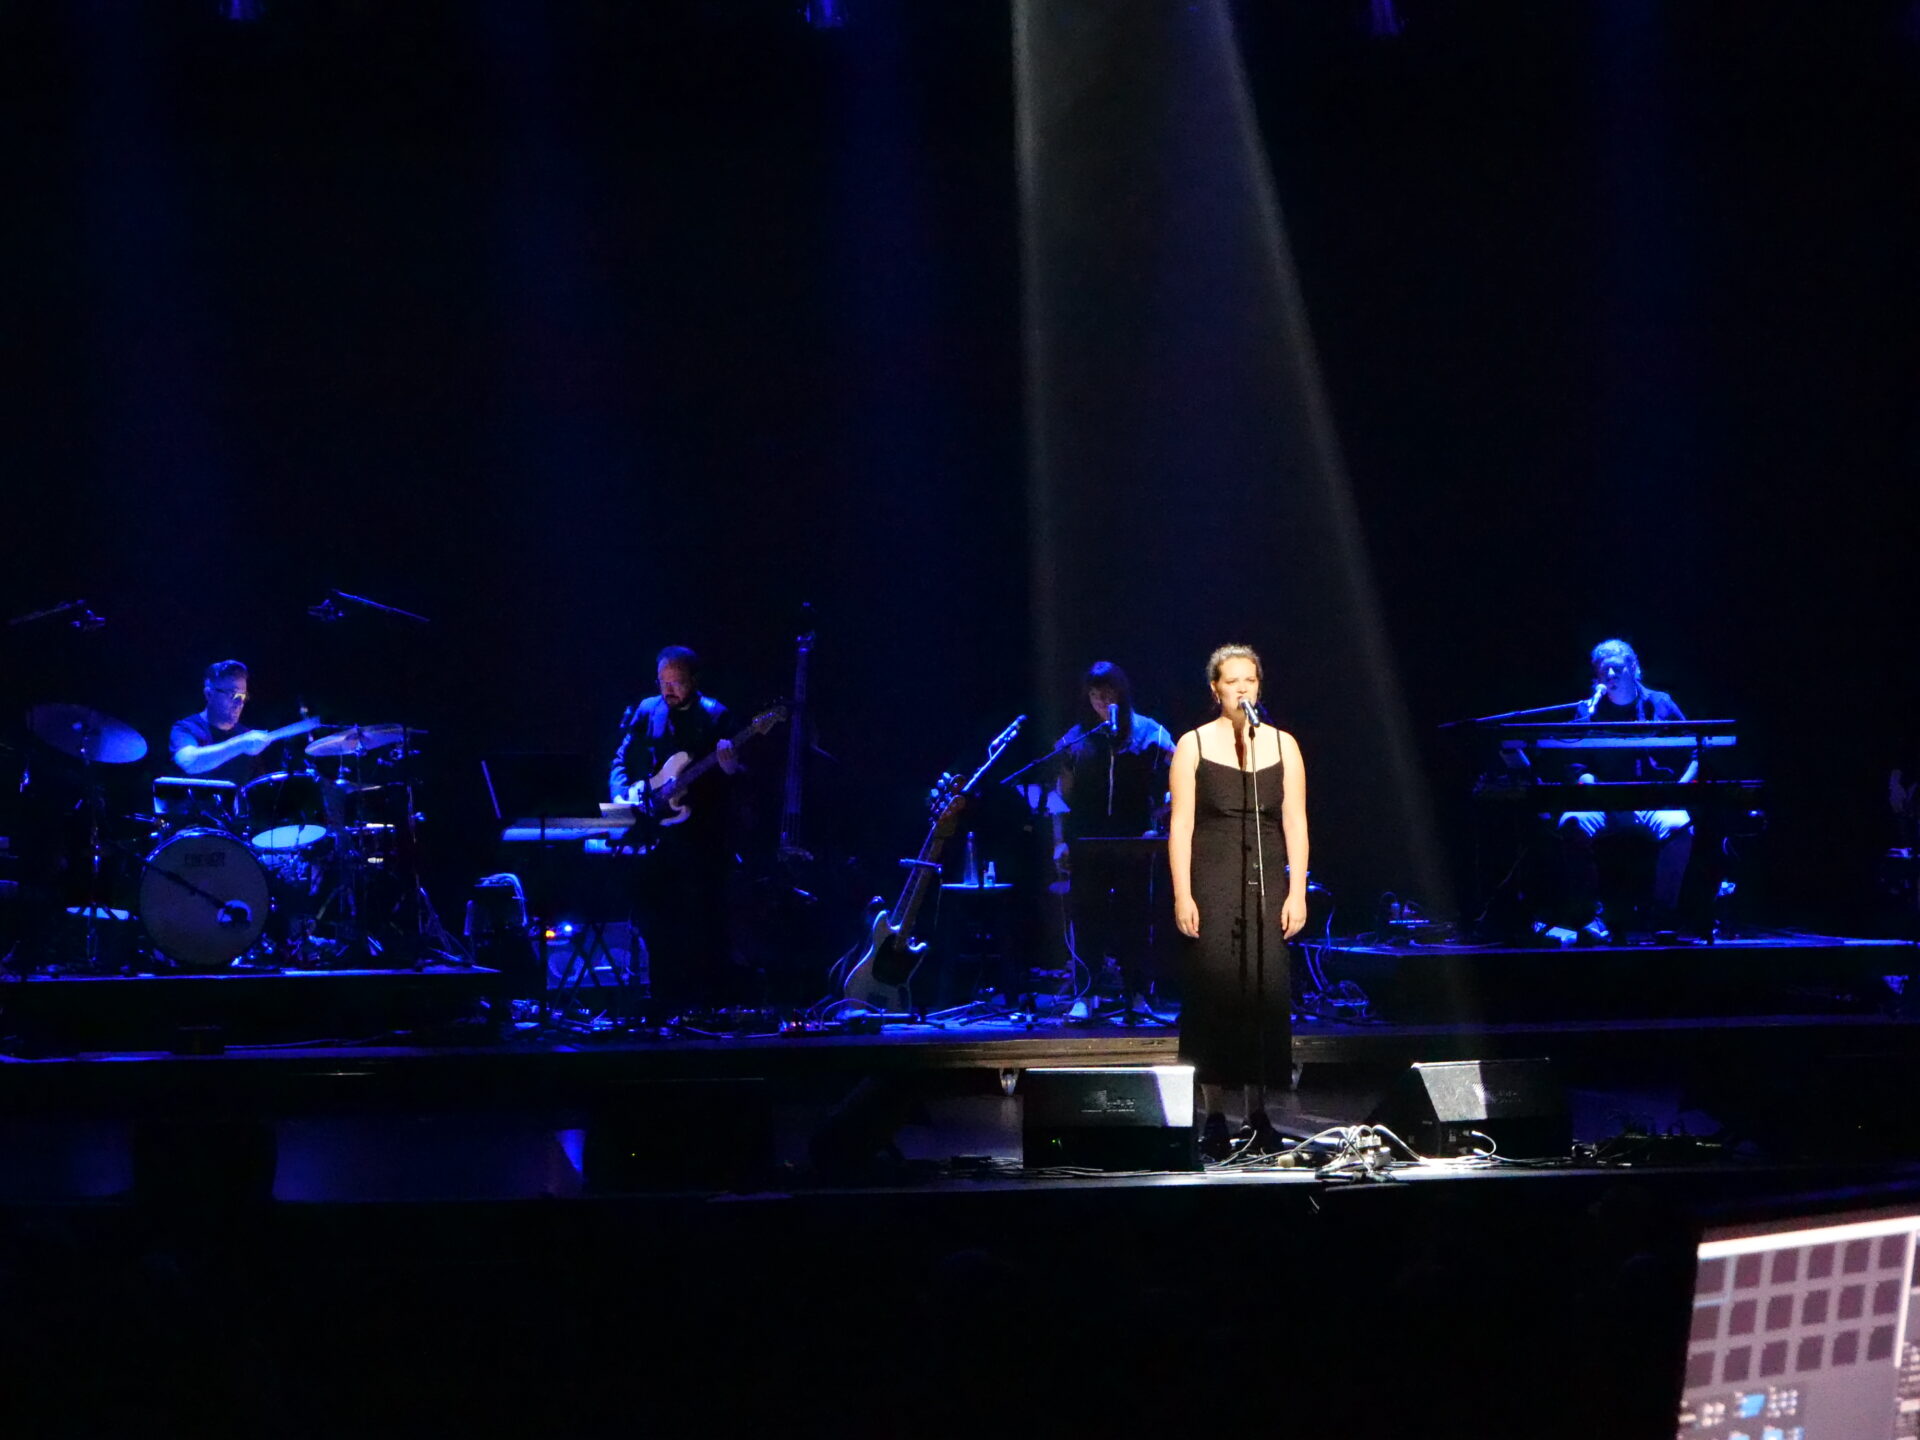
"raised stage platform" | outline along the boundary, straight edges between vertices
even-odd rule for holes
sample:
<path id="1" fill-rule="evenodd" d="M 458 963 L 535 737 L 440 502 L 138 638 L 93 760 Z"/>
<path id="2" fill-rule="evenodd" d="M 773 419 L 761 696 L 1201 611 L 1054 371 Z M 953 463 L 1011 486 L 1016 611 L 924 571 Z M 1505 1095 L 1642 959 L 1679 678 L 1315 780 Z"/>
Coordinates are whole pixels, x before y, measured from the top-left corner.
<path id="1" fill-rule="evenodd" d="M 1920 1204 L 1920 1129 L 1909 1100 L 1920 1035 L 1903 993 L 1915 948 L 1812 939 L 1800 944 L 1618 953 L 1355 949 L 1323 957 L 1331 980 L 1366 976 L 1371 1018 L 1298 1023 L 1299 1086 L 1275 1108 L 1295 1133 L 1362 1125 L 1415 1060 L 1543 1059 L 1568 1111 L 1578 1154 L 1543 1165 L 1451 1160 L 1334 1177 L 1255 1162 L 1184 1174 L 1079 1175 L 1022 1164 L 1023 1073 L 1043 1066 L 1144 1066 L 1176 1058 L 1173 1027 L 958 1013 L 940 1023 L 783 1030 L 774 1016 L 736 1015 L 727 1034 L 501 1021 L 481 1005 L 498 977 L 474 970 L 38 980 L 0 986 L 0 1246 L 33 1304 L 15 1347 L 26 1380 L 0 1406 L 22 1433 L 97 1433 L 134 1417 L 156 1433 L 331 1435 L 347 1414 L 361 1433 L 567 1428 L 569 1434 L 736 1433 L 776 1426 L 854 1435 L 1071 1432 L 1182 1433 L 1196 1425 L 1322 1426 L 1346 1435 L 1670 1435 L 1685 1349 L 1694 1216 L 1824 1191 Z M 140 1380 L 132 1399 L 77 1383 L 102 1343 Z M 1655 1005 L 1729 994 L 1720 1012 Z"/>
<path id="2" fill-rule="evenodd" d="M 433 966 L 415 970 L 38 978 L 0 983 L 0 1106 L 15 1114 L 54 1107 L 142 1107 L 249 1095 L 269 1109 L 396 1104 L 590 1103 L 605 1087 L 687 1079 L 835 1083 L 872 1075 L 999 1074 L 1043 1066 L 1159 1065 L 1177 1059 L 1177 1006 L 1149 1024 L 1018 1013 L 987 1005 L 921 1023 L 801 1023 L 773 1013 L 739 1013 L 665 1033 L 595 1022 L 542 1023 L 493 999 L 500 977 L 480 967 Z M 1458 945 L 1326 946 L 1319 954 L 1327 979 L 1361 987 L 1368 1004 L 1296 1022 L 1295 1057 L 1307 1076 L 1332 1067 L 1397 1068 L 1422 1059 L 1542 1057 L 1578 1067 L 1723 1065 L 1744 1056 L 1920 1055 L 1920 1018 L 1905 977 L 1920 969 L 1920 950 L 1913 943 L 1781 933 L 1714 945 L 1535 951 Z"/>

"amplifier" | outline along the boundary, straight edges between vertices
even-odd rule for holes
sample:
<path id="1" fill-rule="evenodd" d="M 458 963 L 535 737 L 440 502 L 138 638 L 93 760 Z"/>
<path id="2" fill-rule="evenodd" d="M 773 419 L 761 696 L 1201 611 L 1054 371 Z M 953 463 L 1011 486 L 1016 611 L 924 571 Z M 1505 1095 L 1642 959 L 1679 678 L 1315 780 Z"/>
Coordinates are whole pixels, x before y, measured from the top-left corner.
<path id="1" fill-rule="evenodd" d="M 1193 1171 L 1201 1168 L 1194 1122 L 1194 1069 L 1189 1065 L 1138 1067 L 1027 1069 L 1021 1076 L 1023 1161 L 1028 1168 L 1069 1167 L 1108 1171 Z"/>

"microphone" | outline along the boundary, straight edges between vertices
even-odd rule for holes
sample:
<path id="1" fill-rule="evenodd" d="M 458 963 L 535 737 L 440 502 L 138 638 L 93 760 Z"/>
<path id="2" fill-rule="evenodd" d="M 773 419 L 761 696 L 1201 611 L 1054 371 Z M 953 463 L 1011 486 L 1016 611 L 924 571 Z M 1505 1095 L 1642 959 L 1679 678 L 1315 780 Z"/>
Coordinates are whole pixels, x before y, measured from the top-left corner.
<path id="1" fill-rule="evenodd" d="M 1248 721 L 1250 729 L 1257 731 L 1262 723 L 1258 709 L 1252 701 L 1243 698 L 1241 702 L 1241 708 Z"/>
<path id="2" fill-rule="evenodd" d="M 1107 725 L 1111 733 L 1117 736 L 1119 732 L 1119 706 L 1115 703 L 1107 706 Z"/>
<path id="3" fill-rule="evenodd" d="M 1608 688 L 1607 683 L 1602 680 L 1595 682 L 1593 691 L 1584 704 L 1584 709 L 1589 717 L 1597 711 L 1597 706 L 1606 693 Z"/>

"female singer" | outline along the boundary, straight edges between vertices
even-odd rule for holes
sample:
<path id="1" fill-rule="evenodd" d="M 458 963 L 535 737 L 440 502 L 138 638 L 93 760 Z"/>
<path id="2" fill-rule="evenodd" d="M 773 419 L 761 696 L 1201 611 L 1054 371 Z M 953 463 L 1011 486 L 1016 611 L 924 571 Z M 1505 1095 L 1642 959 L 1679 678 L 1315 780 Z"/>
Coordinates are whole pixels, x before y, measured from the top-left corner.
<path id="1" fill-rule="evenodd" d="M 1267 1090 L 1291 1088 L 1291 999 L 1287 940 L 1300 932 L 1307 917 L 1308 845 L 1303 758 L 1294 736 L 1263 722 L 1258 706 L 1262 673 L 1259 656 L 1247 645 L 1226 645 L 1212 652 L 1206 672 L 1218 714 L 1179 739 L 1172 762 L 1169 852 L 1177 928 L 1187 939 L 1179 1051 L 1182 1060 L 1195 1065 L 1205 1111 L 1202 1150 L 1214 1159 L 1230 1154 L 1224 1088 L 1243 1085 L 1252 1146 L 1263 1152 L 1279 1144 L 1265 1110 Z"/>

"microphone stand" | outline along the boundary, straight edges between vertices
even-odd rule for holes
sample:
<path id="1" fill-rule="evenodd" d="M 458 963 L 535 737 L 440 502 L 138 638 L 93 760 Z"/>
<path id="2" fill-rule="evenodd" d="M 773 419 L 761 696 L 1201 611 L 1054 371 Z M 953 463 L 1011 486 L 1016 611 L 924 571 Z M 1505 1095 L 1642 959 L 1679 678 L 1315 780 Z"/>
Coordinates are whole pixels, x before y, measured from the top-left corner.
<path id="1" fill-rule="evenodd" d="M 1590 697 L 1584 696 L 1577 700 L 1476 717 L 1457 719 L 1439 724 L 1436 729 L 1447 730 L 1461 727 L 1495 723 L 1507 720 L 1519 719 L 1566 710 L 1576 710 L 1587 704 Z"/>
<path id="2" fill-rule="evenodd" d="M 1247 767 L 1243 772 L 1243 798 L 1250 794 L 1255 844 L 1255 884 L 1251 887 L 1243 886 L 1242 915 L 1243 966 L 1249 927 L 1245 925 L 1246 889 L 1251 888 L 1257 892 L 1257 912 L 1251 935 L 1255 948 L 1255 1011 L 1257 1019 L 1257 1063 L 1261 1110 L 1265 1111 L 1267 1066 L 1266 985 L 1264 935 L 1267 897 L 1264 857 L 1264 839 L 1258 780 L 1257 737 L 1260 723 L 1256 710 L 1249 704 L 1242 713 L 1247 725 Z"/>
<path id="3" fill-rule="evenodd" d="M 1003 778 L 999 783 L 1005 785 L 1015 784 L 1027 773 L 1059 757 L 1081 741 L 1089 738 L 1109 728 L 1109 722 L 1102 721 L 1093 728 L 1076 735 L 1069 732 L 1069 736 L 1047 753 L 1020 767 Z"/>
<path id="4" fill-rule="evenodd" d="M 348 613 L 340 608 L 341 601 L 372 612 L 384 614 L 416 624 L 425 625 L 432 623 L 427 617 L 373 600 L 336 589 L 330 589 L 327 598 L 318 604 L 309 608 L 309 613 L 322 620 L 340 620 Z"/>
<path id="5" fill-rule="evenodd" d="M 1108 764 L 1106 818 L 1111 829 L 1114 813 L 1115 772 L 1119 739 L 1119 733 L 1116 727 L 1110 736 L 1108 747 Z M 1102 723 L 1112 725 L 1111 721 Z"/>

